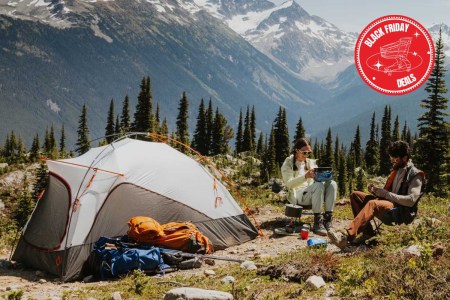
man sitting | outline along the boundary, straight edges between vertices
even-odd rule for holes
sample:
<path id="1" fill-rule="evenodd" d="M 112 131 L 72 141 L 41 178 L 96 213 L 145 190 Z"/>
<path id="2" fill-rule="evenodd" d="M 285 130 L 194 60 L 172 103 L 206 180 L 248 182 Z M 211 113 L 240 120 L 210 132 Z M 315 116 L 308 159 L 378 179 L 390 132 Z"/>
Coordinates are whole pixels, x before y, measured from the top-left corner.
<path id="1" fill-rule="evenodd" d="M 407 143 L 402 141 L 396 141 L 389 146 L 388 151 L 393 168 L 388 178 L 384 188 L 375 187 L 372 183 L 368 187 L 368 191 L 372 194 L 368 194 L 358 191 L 354 191 L 350 196 L 354 219 L 346 230 L 346 234 L 334 231 L 329 231 L 328 236 L 332 243 L 342 249 L 346 246 L 348 242 L 356 243 L 355 237 L 362 232 L 362 236 L 358 240 L 362 242 L 373 236 L 374 232 L 370 222 L 374 217 L 382 215 L 395 207 L 399 207 L 401 215 L 407 215 L 420 196 L 424 178 L 424 173 L 416 168 L 410 160 L 410 149 Z"/>

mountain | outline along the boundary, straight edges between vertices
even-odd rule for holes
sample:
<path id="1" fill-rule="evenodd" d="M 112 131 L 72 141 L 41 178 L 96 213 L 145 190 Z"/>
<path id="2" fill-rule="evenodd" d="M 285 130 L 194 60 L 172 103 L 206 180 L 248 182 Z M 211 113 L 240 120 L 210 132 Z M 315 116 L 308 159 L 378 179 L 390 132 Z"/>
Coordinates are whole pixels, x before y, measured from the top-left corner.
<path id="1" fill-rule="evenodd" d="M 311 16 L 297 3 L 293 0 L 287 1 L 278 6 L 266 0 L 256 1 L 208 0 L 195 0 L 196 3 L 213 15 L 227 23 L 229 27 L 242 36 L 260 51 L 301 78 L 310 81 L 329 82 L 335 79 L 336 75 L 353 63 L 353 51 L 355 42 L 357 38 L 357 34 L 342 31 L 332 24 L 317 16 Z M 230 3 L 240 3 L 240 6 L 234 6 Z"/>
<path id="2" fill-rule="evenodd" d="M 363 137 L 369 133 L 363 127 L 369 125 L 372 112 L 376 111 L 379 119 L 385 104 L 391 104 L 394 118 L 397 112 L 413 128 L 420 111 L 419 103 L 425 94 L 422 88 L 415 92 L 401 97 L 386 96 L 375 92 L 362 82 L 353 64 L 353 47 L 358 34 L 344 32 L 317 16 L 311 16 L 296 2 L 288 1 L 278 6 L 266 0 L 150 0 L 143 1 L 107 0 L 34 0 L 0 1 L 0 116 L 3 125 L 0 129 L 0 144 L 12 129 L 24 136 L 29 145 L 33 136 L 38 132 L 42 135 L 46 127 L 53 123 L 57 132 L 64 123 L 70 146 L 74 144 L 81 107 L 85 102 L 88 107 L 88 123 L 92 138 L 103 136 L 109 102 L 113 97 L 117 114 L 126 95 L 130 97 L 132 110 L 134 109 L 141 79 L 148 74 L 152 80 L 154 104 L 159 103 L 161 116 L 167 118 L 172 131 L 175 123 L 178 104 L 182 92 L 186 90 L 190 104 L 189 130 L 193 133 L 199 100 L 212 100 L 233 126 L 237 124 L 240 109 L 255 105 L 258 131 L 268 132 L 280 105 L 286 108 L 289 128 L 292 134 L 300 116 L 309 134 L 320 139 L 330 126 L 346 145 L 353 137 L 358 123 Z M 450 43 L 448 25 L 441 26 L 447 50 Z M 429 28 L 434 38 L 441 25 Z"/>
<path id="3" fill-rule="evenodd" d="M 116 105 L 116 113 L 120 111 L 123 99 L 128 93 L 134 109 L 140 82 L 143 76 L 149 75 L 152 80 L 154 103 L 159 102 L 162 116 L 167 116 L 170 125 L 175 124 L 177 106 L 182 92 L 187 91 L 191 112 L 190 127 L 193 132 L 198 105 L 201 98 L 212 99 L 233 125 L 237 122 L 240 108 L 255 105 L 259 128 L 267 130 L 281 105 L 287 108 L 289 119 L 297 119 L 299 107 L 313 107 L 318 98 L 323 98 L 328 92 L 317 84 L 301 80 L 261 53 L 235 32 L 190 1 L 163 0 L 147 1 L 87 1 L 27 0 L 0 5 L 0 102 L 3 108 L 0 112 L 3 125 L 0 129 L 0 137 L 4 138 L 13 128 L 30 142 L 36 132 L 43 133 L 49 124 L 53 123 L 57 132 L 63 122 L 69 137 L 69 145 L 74 142 L 77 124 L 83 103 L 87 103 L 91 138 L 103 136 L 108 104 L 112 97 Z"/>

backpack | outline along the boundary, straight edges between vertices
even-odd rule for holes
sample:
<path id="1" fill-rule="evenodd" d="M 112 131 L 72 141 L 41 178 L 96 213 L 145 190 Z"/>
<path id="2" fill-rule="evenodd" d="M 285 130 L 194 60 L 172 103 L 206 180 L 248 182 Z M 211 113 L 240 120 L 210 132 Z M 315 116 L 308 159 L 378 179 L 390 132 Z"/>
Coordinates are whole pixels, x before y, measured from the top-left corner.
<path id="1" fill-rule="evenodd" d="M 194 224 L 189 222 L 170 222 L 162 225 L 164 235 L 152 241 L 152 244 L 155 245 L 166 248 L 180 250 L 184 252 L 195 253 L 213 253 L 213 248 L 212 244 L 208 238 L 200 232 Z"/>
<path id="2" fill-rule="evenodd" d="M 155 220 L 149 217 L 141 216 L 137 216 L 130 219 L 128 223 L 129 228 L 128 233 L 128 237 L 140 243 L 147 243 L 151 244 L 153 241 L 161 236 L 164 236 L 164 232 L 162 226 Z"/>
<path id="3" fill-rule="evenodd" d="M 105 237 L 101 237 L 95 244 L 93 251 L 95 258 L 95 269 L 97 274 L 101 279 L 115 277 L 126 273 L 132 270 L 153 271 L 155 272 L 162 271 L 169 266 L 164 264 L 159 248 L 151 246 L 145 246 L 141 245 L 137 247 L 134 245 L 123 242 L 126 239 L 122 238 L 113 239 Z"/>

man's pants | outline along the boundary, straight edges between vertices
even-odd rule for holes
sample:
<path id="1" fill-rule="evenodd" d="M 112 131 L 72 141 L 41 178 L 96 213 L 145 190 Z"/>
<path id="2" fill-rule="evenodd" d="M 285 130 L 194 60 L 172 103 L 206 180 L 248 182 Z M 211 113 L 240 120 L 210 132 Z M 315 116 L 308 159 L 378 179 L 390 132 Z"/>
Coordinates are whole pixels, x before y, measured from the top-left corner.
<path id="1" fill-rule="evenodd" d="M 350 196 L 351 204 L 353 212 L 354 218 L 347 230 L 349 236 L 355 237 L 357 235 L 361 232 L 369 235 L 373 235 L 373 229 L 370 224 L 370 222 L 374 217 L 382 215 L 387 212 L 395 206 L 392 202 L 386 200 L 380 199 L 373 195 L 364 193 L 359 191 L 354 191 Z"/>
<path id="2" fill-rule="evenodd" d="M 337 185 L 335 181 L 326 181 L 324 182 L 315 182 L 310 186 L 306 188 L 303 192 L 302 201 L 298 205 L 311 205 L 313 213 L 321 213 L 324 202 L 325 202 L 325 212 L 332 212 L 334 209 L 337 193 Z"/>

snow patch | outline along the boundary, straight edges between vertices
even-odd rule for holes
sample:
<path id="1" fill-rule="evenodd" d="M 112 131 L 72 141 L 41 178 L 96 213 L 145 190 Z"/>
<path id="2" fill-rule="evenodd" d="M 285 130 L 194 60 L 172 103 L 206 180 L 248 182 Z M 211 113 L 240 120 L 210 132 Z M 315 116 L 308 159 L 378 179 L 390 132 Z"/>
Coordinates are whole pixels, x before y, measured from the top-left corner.
<path id="1" fill-rule="evenodd" d="M 51 110 L 56 113 L 59 113 L 61 109 L 60 108 L 56 102 L 54 102 L 50 99 L 49 98 L 46 102 L 46 104 L 50 109 Z"/>
<path id="2" fill-rule="evenodd" d="M 18 2 L 8 2 L 7 5 L 12 7 L 16 7 L 18 4 Z"/>
<path id="3" fill-rule="evenodd" d="M 41 6 L 47 6 L 50 4 L 48 3 L 47 3 L 43 0 L 34 0 L 30 2 L 27 6 L 33 6 L 33 5 L 38 7 Z"/>
<path id="4" fill-rule="evenodd" d="M 293 0 L 285 2 L 279 6 L 264 11 L 256 12 L 249 12 L 244 15 L 237 15 L 233 17 L 227 21 L 228 26 L 236 32 L 241 35 L 243 35 L 247 32 L 256 29 L 259 24 L 264 20 L 270 16 L 275 11 L 289 7 L 293 4 Z M 279 19 L 283 19 L 283 17 Z M 195 0 L 198 1 L 200 0 Z"/>

